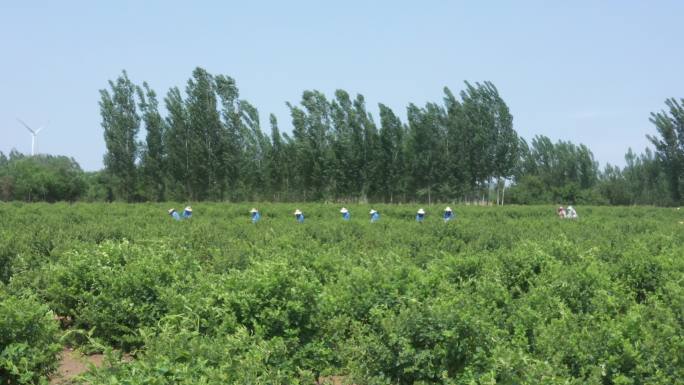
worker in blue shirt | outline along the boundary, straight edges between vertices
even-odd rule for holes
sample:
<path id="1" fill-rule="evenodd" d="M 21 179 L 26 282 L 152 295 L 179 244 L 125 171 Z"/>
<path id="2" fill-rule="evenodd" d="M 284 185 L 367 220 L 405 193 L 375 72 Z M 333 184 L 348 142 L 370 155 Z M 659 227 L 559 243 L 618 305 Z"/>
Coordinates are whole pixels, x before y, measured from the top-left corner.
<path id="1" fill-rule="evenodd" d="M 296 221 L 300 223 L 303 223 L 304 221 L 304 216 L 302 212 L 298 209 L 296 209 L 294 213 Z"/>
<path id="2" fill-rule="evenodd" d="M 255 223 L 259 221 L 261 216 L 259 212 L 256 208 L 252 208 L 250 211 L 252 224 L 253 223 Z"/>
<path id="3" fill-rule="evenodd" d="M 422 208 L 418 210 L 416 216 L 416 221 L 419 222 L 423 222 L 425 216 L 425 212 Z"/>
<path id="4" fill-rule="evenodd" d="M 172 208 L 168 210 L 168 214 L 171 215 L 171 216 L 174 220 L 179 221 L 182 219 L 178 213 L 174 208 Z"/>
<path id="5" fill-rule="evenodd" d="M 370 213 L 370 219 L 371 223 L 377 222 L 380 218 L 379 212 L 371 208 Z"/>
<path id="6" fill-rule="evenodd" d="M 450 207 L 446 207 L 444 210 L 443 218 L 445 222 L 447 222 L 451 220 L 455 217 L 451 208 Z"/>
<path id="7" fill-rule="evenodd" d="M 192 217 L 192 209 L 190 206 L 186 206 L 183 212 L 183 219 L 188 219 Z"/>
<path id="8" fill-rule="evenodd" d="M 350 219 L 350 214 L 348 210 L 349 209 L 343 208 L 340 209 L 340 213 L 342 213 L 342 219 L 346 221 L 349 221 Z"/>

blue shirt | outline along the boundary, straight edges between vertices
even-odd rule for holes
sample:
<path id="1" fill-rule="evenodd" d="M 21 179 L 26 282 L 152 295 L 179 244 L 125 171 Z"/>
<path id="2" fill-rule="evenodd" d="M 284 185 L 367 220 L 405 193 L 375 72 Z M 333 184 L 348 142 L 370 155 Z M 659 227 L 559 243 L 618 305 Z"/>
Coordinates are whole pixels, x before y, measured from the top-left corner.
<path id="1" fill-rule="evenodd" d="M 192 214 L 192 212 L 187 210 L 184 210 L 183 214 L 183 218 L 191 218 Z"/>
<path id="2" fill-rule="evenodd" d="M 371 214 L 371 222 L 375 222 L 379 220 L 380 218 L 380 217 L 379 213 L 375 212 L 377 213 Z"/>
<path id="3" fill-rule="evenodd" d="M 304 216 L 303 214 L 300 214 L 296 215 L 296 218 L 297 222 L 302 223 L 304 222 Z"/>
<path id="4" fill-rule="evenodd" d="M 422 222 L 424 218 L 424 214 L 417 214 L 416 217 L 416 221 L 418 222 Z"/>
<path id="5" fill-rule="evenodd" d="M 173 211 L 171 214 L 172 218 L 177 221 L 180 221 L 182 219 L 178 213 L 179 212 Z"/>
<path id="6" fill-rule="evenodd" d="M 260 213 L 258 212 L 254 212 L 251 217 L 252 223 L 255 223 L 259 221 L 260 219 Z"/>
<path id="7" fill-rule="evenodd" d="M 344 213 L 342 213 L 342 219 L 346 221 L 350 220 L 350 213 L 348 212 Z"/>
<path id="8" fill-rule="evenodd" d="M 448 221 L 454 218 L 453 212 L 447 211 L 446 211 L 443 217 L 445 221 Z"/>

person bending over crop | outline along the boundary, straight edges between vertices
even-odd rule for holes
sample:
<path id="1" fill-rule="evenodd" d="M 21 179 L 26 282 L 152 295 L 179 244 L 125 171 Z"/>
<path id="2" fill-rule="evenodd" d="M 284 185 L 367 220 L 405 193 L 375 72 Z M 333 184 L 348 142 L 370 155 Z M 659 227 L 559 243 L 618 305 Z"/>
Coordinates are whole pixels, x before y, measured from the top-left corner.
<path id="1" fill-rule="evenodd" d="M 349 209 L 343 208 L 340 209 L 340 213 L 342 214 L 342 219 L 346 221 L 349 221 L 350 219 L 350 214 L 348 210 Z"/>
<path id="2" fill-rule="evenodd" d="M 568 206 L 566 214 L 566 218 L 571 219 L 577 219 L 578 217 L 578 215 L 573 206 Z"/>
<path id="3" fill-rule="evenodd" d="M 455 218 L 453 211 L 450 207 L 446 207 L 444 210 L 443 218 L 445 222 L 447 222 Z"/>
<path id="4" fill-rule="evenodd" d="M 296 221 L 299 223 L 303 223 L 304 221 L 304 214 L 298 209 L 296 209 L 294 213 Z"/>
<path id="5" fill-rule="evenodd" d="M 562 205 L 557 210 L 557 215 L 560 217 L 558 218 L 564 219 L 566 216 L 566 212 Z"/>
<path id="6" fill-rule="evenodd" d="M 184 209 L 183 214 L 183 219 L 188 219 L 192 217 L 192 208 L 189 206 L 188 206 Z"/>
<path id="7" fill-rule="evenodd" d="M 377 222 L 380 218 L 379 212 L 371 208 L 370 213 L 370 219 L 371 223 Z"/>
<path id="8" fill-rule="evenodd" d="M 257 223 L 260 219 L 261 216 L 259 212 L 256 208 L 252 208 L 250 211 L 252 224 L 253 223 Z"/>
<path id="9" fill-rule="evenodd" d="M 425 216 L 425 212 L 424 209 L 420 208 L 417 212 L 416 217 L 417 218 L 415 218 L 417 222 L 423 222 Z"/>
<path id="10" fill-rule="evenodd" d="M 172 208 L 168 210 L 168 213 L 174 220 L 179 221 L 182 219 L 178 213 L 174 208 Z"/>

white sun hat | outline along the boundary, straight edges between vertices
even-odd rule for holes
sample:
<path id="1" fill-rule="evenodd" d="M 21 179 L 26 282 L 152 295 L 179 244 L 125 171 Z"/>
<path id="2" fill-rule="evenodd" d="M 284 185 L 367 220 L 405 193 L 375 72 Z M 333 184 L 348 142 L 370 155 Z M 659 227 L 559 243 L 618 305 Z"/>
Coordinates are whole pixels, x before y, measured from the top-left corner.
<path id="1" fill-rule="evenodd" d="M 189 206 L 188 206 L 183 210 L 187 211 L 192 212 L 192 208 Z"/>
<path id="2" fill-rule="evenodd" d="M 343 207 L 343 208 L 340 209 L 340 213 L 347 213 L 348 211 L 348 209 L 347 209 Z"/>
<path id="3" fill-rule="evenodd" d="M 173 208 L 172 208 L 168 210 L 169 215 L 170 214 L 176 210 Z"/>
<path id="4" fill-rule="evenodd" d="M 425 214 L 424 208 L 423 210 L 422 208 L 418 210 L 417 213 L 420 214 Z"/>
<path id="5" fill-rule="evenodd" d="M 294 213 L 294 215 L 300 215 L 303 213 L 298 209 L 296 209 Z"/>
<path id="6" fill-rule="evenodd" d="M 453 210 L 449 207 L 446 207 L 444 210 L 445 211 L 450 212 Z"/>
<path id="7" fill-rule="evenodd" d="M 259 211 L 255 208 L 252 208 L 250 211 L 250 213 L 255 213 Z"/>
<path id="8" fill-rule="evenodd" d="M 371 209 L 369 213 L 372 214 L 378 213 L 377 212 L 377 211 L 373 209 Z"/>

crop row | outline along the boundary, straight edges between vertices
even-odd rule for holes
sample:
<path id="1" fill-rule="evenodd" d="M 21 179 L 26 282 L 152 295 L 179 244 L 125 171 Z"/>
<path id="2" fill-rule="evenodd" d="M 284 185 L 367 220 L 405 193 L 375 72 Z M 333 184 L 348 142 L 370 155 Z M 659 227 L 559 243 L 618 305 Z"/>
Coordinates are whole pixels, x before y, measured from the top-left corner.
<path id="1" fill-rule="evenodd" d="M 89 338 L 62 338 L 66 343 L 105 346 L 135 353 L 134 362 L 113 361 L 111 366 L 91 372 L 86 380 L 93 384 L 193 383 L 312 384 L 316 378 L 334 375 L 358 384 L 406 384 L 535 383 L 670 384 L 684 377 L 684 323 L 683 254 L 684 238 L 676 211 L 650 208 L 585 208 L 581 222 L 556 220 L 552 207 L 458 208 L 459 220 L 445 225 L 442 221 L 407 222 L 402 219 L 415 211 L 407 206 L 382 206 L 387 219 L 375 224 L 324 218 L 331 205 L 307 205 L 306 213 L 321 220 L 292 227 L 292 217 L 279 215 L 282 205 L 270 205 L 258 226 L 247 226 L 244 206 L 211 204 L 196 208 L 193 221 L 169 222 L 156 205 L 78 205 L 0 205 L 2 223 L 3 301 L 31 303 L 38 320 L 25 316 L 25 323 L 3 323 L 0 328 L 33 330 L 28 325 L 40 325 L 51 349 L 40 351 L 48 358 L 55 348 L 57 318 L 61 319 L 64 334 Z M 50 359 L 26 358 L 35 364 L 33 382 L 55 365 Z M 11 384 L 27 380 L 7 372 Z"/>

